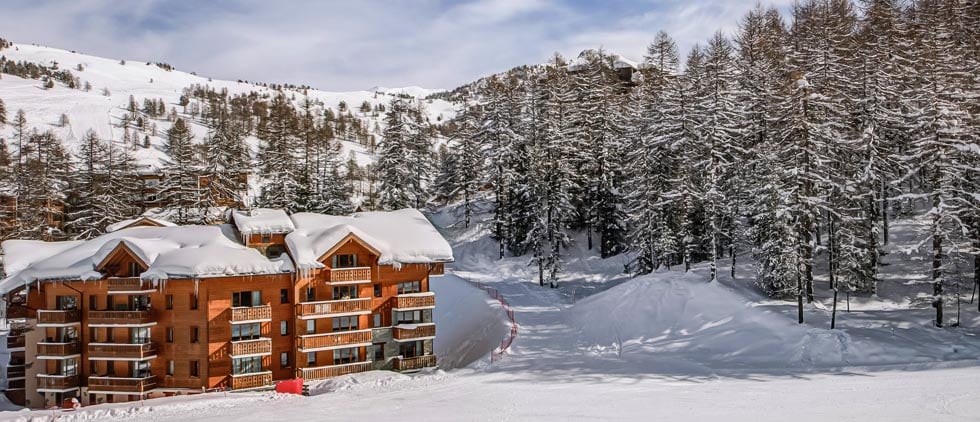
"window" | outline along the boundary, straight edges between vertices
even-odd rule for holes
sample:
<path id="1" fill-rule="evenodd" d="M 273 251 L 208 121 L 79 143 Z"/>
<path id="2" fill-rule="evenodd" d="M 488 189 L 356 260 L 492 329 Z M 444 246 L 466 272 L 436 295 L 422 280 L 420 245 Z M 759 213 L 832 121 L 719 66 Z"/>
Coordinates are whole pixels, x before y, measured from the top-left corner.
<path id="1" fill-rule="evenodd" d="M 312 287 L 307 287 L 306 290 L 306 301 L 309 302 L 315 301 L 315 289 Z"/>
<path id="2" fill-rule="evenodd" d="M 139 265 L 135 262 L 130 262 L 128 268 L 128 276 L 130 277 L 134 277 L 139 276 L 140 272 L 141 272 L 140 269 Z"/>
<path id="3" fill-rule="evenodd" d="M 97 301 L 97 296 L 93 295 L 89 297 L 89 310 L 95 310 L 97 309 L 98 299 Z"/>
<path id="4" fill-rule="evenodd" d="M 385 360 L 385 356 L 384 349 L 385 343 L 373 343 L 374 353 L 374 360 L 379 362 Z"/>
<path id="5" fill-rule="evenodd" d="M 285 336 L 289 334 L 288 326 L 288 322 L 286 321 L 281 321 L 280 324 L 280 335 Z"/>
<path id="6" fill-rule="evenodd" d="M 151 342 L 151 334 L 150 327 L 135 327 L 130 329 L 131 344 L 147 344 Z"/>
<path id="7" fill-rule="evenodd" d="M 310 352 L 308 353 L 307 354 L 307 366 L 315 366 L 316 362 L 316 353 L 314 352 Z"/>
<path id="8" fill-rule="evenodd" d="M 335 365 L 358 362 L 358 348 L 345 348 L 343 349 L 338 349 L 333 351 L 334 361 Z"/>
<path id="9" fill-rule="evenodd" d="M 307 320 L 307 328 L 306 330 L 308 334 L 314 333 L 316 330 L 316 323 L 314 319 L 309 319 L 311 320 Z"/>
<path id="10" fill-rule="evenodd" d="M 199 341 L 199 327 L 195 326 L 190 328 L 190 342 L 193 343 L 198 343 Z"/>
<path id="11" fill-rule="evenodd" d="M 175 342 L 174 341 L 174 328 L 172 327 L 167 327 L 166 336 L 166 342 L 171 343 Z"/>
<path id="12" fill-rule="evenodd" d="M 283 368 L 288 368 L 289 366 L 289 356 L 288 352 L 281 352 L 280 355 L 280 367 Z"/>
<path id="13" fill-rule="evenodd" d="M 257 291 L 250 291 L 234 292 L 232 299 L 232 307 L 250 307 L 259 306 L 262 304 L 261 297 L 261 291 L 255 290 Z"/>
<path id="14" fill-rule="evenodd" d="M 106 304 L 107 302 L 106 310 L 114 310 L 114 295 L 107 295 L 106 298 Z"/>
<path id="15" fill-rule="evenodd" d="M 262 237 L 261 235 L 261 243 L 271 243 L 271 237 L 267 235 L 263 235 Z"/>
<path id="16" fill-rule="evenodd" d="M 399 353 L 402 357 L 407 358 L 422 356 L 424 348 L 423 341 L 413 341 L 411 342 L 403 342 L 399 343 Z"/>
<path id="17" fill-rule="evenodd" d="M 77 300 L 76 296 L 56 296 L 56 310 L 72 310 L 77 309 Z"/>
<path id="18" fill-rule="evenodd" d="M 333 300 L 337 300 L 354 299 L 358 297 L 358 286 L 337 286 L 333 288 Z"/>
<path id="19" fill-rule="evenodd" d="M 106 361 L 106 374 L 109 375 L 115 375 L 115 362 L 110 360 L 111 361 Z"/>
<path id="20" fill-rule="evenodd" d="M 232 362 L 233 366 L 233 374 L 237 375 L 261 372 L 262 370 L 262 356 L 252 356 L 254 357 L 234 358 Z"/>
<path id="21" fill-rule="evenodd" d="M 130 362 L 130 372 L 132 375 L 132 377 L 139 378 L 146 378 L 151 376 L 151 366 L 149 361 L 141 361 L 137 362 Z"/>
<path id="22" fill-rule="evenodd" d="M 168 294 L 167 293 L 165 303 L 166 301 L 166 309 L 168 310 L 172 310 L 174 305 L 174 301 L 173 296 L 172 294 Z"/>
<path id="23" fill-rule="evenodd" d="M 332 331 L 336 332 L 341 331 L 352 331 L 358 329 L 358 316 L 344 316 L 342 317 L 338 317 L 332 318 Z"/>
<path id="24" fill-rule="evenodd" d="M 421 310 L 415 310 L 413 311 L 398 311 L 394 312 L 394 325 L 403 324 L 413 324 L 422 323 L 422 314 Z"/>
<path id="25" fill-rule="evenodd" d="M 114 341 L 114 329 L 110 327 L 106 329 L 106 342 L 109 343 L 113 343 Z"/>
<path id="26" fill-rule="evenodd" d="M 251 323 L 247 324 L 236 324 L 232 325 L 232 341 L 237 341 L 257 339 L 261 336 L 260 329 L 262 324 L 258 323 Z"/>
<path id="27" fill-rule="evenodd" d="M 378 297 L 378 298 L 382 297 L 382 288 L 381 284 L 375 284 L 374 283 L 373 288 L 374 297 Z"/>
<path id="28" fill-rule="evenodd" d="M 373 314 L 373 323 L 374 321 L 373 327 L 378 328 L 378 327 L 382 327 L 382 316 L 380 313 L 377 313 Z"/>
<path id="29" fill-rule="evenodd" d="M 89 340 L 91 342 L 98 342 L 97 329 L 96 327 L 90 327 Z"/>
<path id="30" fill-rule="evenodd" d="M 289 293 L 288 289 L 281 289 L 280 294 L 280 303 L 283 304 L 288 304 L 289 302 Z"/>
<path id="31" fill-rule="evenodd" d="M 417 293 L 421 291 L 421 281 L 411 281 L 409 282 L 404 282 L 398 283 L 398 291 L 397 289 L 398 294 L 404 294 Z"/>
<path id="32" fill-rule="evenodd" d="M 357 256 L 354 254 L 341 254 L 332 256 L 332 268 L 351 268 L 357 266 Z"/>
<path id="33" fill-rule="evenodd" d="M 194 293 L 190 295 L 190 304 L 189 309 L 192 310 L 197 310 L 198 308 L 198 297 L 196 293 Z"/>
<path id="34" fill-rule="evenodd" d="M 190 361 L 190 376 L 193 377 L 199 377 L 199 361 L 195 360 L 194 361 Z"/>
<path id="35" fill-rule="evenodd" d="M 167 362 L 166 375 L 170 376 L 174 375 L 174 360 L 168 360 Z"/>
<path id="36" fill-rule="evenodd" d="M 98 374 L 97 367 L 97 361 L 93 360 L 89 360 L 90 364 L 89 374 L 93 375 Z"/>

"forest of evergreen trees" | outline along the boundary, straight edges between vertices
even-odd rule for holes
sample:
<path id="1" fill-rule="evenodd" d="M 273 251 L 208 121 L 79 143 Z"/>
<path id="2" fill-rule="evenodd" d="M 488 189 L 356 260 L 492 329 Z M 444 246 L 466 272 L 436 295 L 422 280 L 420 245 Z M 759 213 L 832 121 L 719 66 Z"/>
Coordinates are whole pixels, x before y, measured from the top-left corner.
<path id="1" fill-rule="evenodd" d="M 454 122 L 458 130 L 439 164 L 437 197 L 461 201 L 466 225 L 470 224 L 479 192 L 489 188 L 494 208 L 492 232 L 501 245 L 500 256 L 531 254 L 542 284 L 556 285 L 572 231 L 584 231 L 590 249 L 596 247 L 604 257 L 627 252 L 633 273 L 645 274 L 658 268 L 708 262 L 712 279 L 717 279 L 719 257 L 751 254 L 757 264 L 757 282 L 770 296 L 796 298 L 803 319 L 803 303 L 812 301 L 815 264 L 825 265 L 836 300 L 837 292 L 875 293 L 882 245 L 889 241 L 889 221 L 899 216 L 921 215 L 931 223 L 922 247 L 930 249 L 936 323 L 942 324 L 943 280 L 954 276 L 954 263 L 980 260 L 980 150 L 977 143 L 980 132 L 980 2 L 957 0 L 860 0 L 804 0 L 792 7 L 790 17 L 760 6 L 742 18 L 733 37 L 718 32 L 683 58 L 669 35 L 661 32 L 646 50 L 639 84 L 618 78 L 609 55 L 601 51 L 585 51 L 571 67 L 558 55 L 548 65 L 519 68 L 481 81 L 472 104 Z"/>

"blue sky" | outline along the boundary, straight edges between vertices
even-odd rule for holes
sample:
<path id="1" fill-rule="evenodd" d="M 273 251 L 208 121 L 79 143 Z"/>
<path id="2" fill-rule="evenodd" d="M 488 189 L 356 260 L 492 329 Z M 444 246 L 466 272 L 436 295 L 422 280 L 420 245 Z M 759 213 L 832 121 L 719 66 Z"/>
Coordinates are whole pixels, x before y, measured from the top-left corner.
<path id="1" fill-rule="evenodd" d="M 658 30 L 664 29 L 677 39 L 684 55 L 692 44 L 705 40 L 717 29 L 732 35 L 741 16 L 756 4 L 756 0 L 466 0 L 352 0 L 344 1 L 196 0 L 95 0 L 73 1 L 35 0 L 4 0 L 0 10 L 0 36 L 18 42 L 36 43 L 105 57 L 168 62 L 183 70 L 218 78 L 306 84 L 326 90 L 358 90 L 378 85 L 392 87 L 415 85 L 433 88 L 451 88 L 484 75 L 522 64 L 545 62 L 554 51 L 572 57 L 585 48 L 601 47 L 638 61 Z M 784 9 L 792 0 L 763 0 Z"/>

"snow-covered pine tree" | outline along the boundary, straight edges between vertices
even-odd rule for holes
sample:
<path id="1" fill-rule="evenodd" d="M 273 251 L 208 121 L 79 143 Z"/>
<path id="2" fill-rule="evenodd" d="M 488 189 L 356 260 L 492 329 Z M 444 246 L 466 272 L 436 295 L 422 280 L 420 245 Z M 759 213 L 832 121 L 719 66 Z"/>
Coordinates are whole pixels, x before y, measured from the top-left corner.
<path id="1" fill-rule="evenodd" d="M 481 93 L 484 99 L 482 119 L 479 132 L 475 136 L 479 143 L 485 145 L 487 169 L 486 176 L 487 183 L 493 191 L 494 212 L 491 222 L 491 236 L 499 242 L 499 257 L 503 259 L 506 248 L 516 237 L 512 225 L 513 217 L 510 211 L 511 205 L 508 201 L 517 176 L 513 173 L 513 163 L 515 159 L 515 144 L 519 140 L 512 120 L 516 117 L 513 112 L 513 103 L 508 98 L 513 94 L 508 91 L 513 89 L 512 84 L 494 75 L 487 82 Z"/>
<path id="2" fill-rule="evenodd" d="M 200 167 L 196 156 L 192 130 L 182 118 L 178 118 L 167 132 L 163 150 L 168 156 L 162 161 L 164 174 L 160 187 L 160 197 L 164 204 L 164 211 L 171 217 L 172 221 L 178 224 L 198 224 L 204 222 L 204 217 L 210 210 L 199 208 L 202 195 L 199 180 Z"/>
<path id="3" fill-rule="evenodd" d="M 376 165 L 379 182 L 378 191 L 379 207 L 384 210 L 395 210 L 410 207 L 415 204 L 416 196 L 412 189 L 414 185 L 416 176 L 413 172 L 410 155 L 412 154 L 411 145 L 412 130 L 409 106 L 404 99 L 396 97 L 390 103 L 385 114 L 385 128 Z"/>
<path id="4" fill-rule="evenodd" d="M 225 206 L 240 206 L 243 202 L 242 193 L 245 189 L 242 178 L 249 170 L 248 150 L 245 144 L 245 134 L 241 130 L 241 126 L 232 121 L 230 116 L 223 104 L 216 104 L 209 116 L 209 132 L 203 146 L 204 161 L 202 178 L 208 184 L 202 187 L 200 204 L 202 208 L 210 209 Z M 212 213 L 206 213 L 202 215 L 205 224 L 212 224 L 216 222 Z"/>
<path id="5" fill-rule="evenodd" d="M 3 100 L 1 98 L 0 100 L 0 127 L 2 127 L 7 124 L 7 113 L 6 106 Z"/>
<path id="6" fill-rule="evenodd" d="M 259 170 L 264 182 L 261 187 L 258 203 L 261 207 L 285 209 L 291 212 L 296 210 L 301 168 L 298 156 L 299 141 L 296 135 L 297 118 L 288 98 L 280 92 L 270 103 L 267 114 L 260 116 L 257 133 L 260 143 L 257 157 Z"/>
<path id="7" fill-rule="evenodd" d="M 643 84 L 634 92 L 632 127 L 630 135 L 636 139 L 627 157 L 629 163 L 627 172 L 629 192 L 627 196 L 630 249 L 636 255 L 632 267 L 637 274 L 648 274 L 661 265 L 670 265 L 672 256 L 676 253 L 675 228 L 671 223 L 674 219 L 674 198 L 668 196 L 674 176 L 674 151 L 666 140 L 677 122 L 671 119 L 677 112 L 679 55 L 675 42 L 667 33 L 660 31 L 646 50 Z"/>
<path id="8" fill-rule="evenodd" d="M 76 157 L 77 168 L 73 175 L 73 200 L 66 216 L 66 230 L 72 239 L 88 239 L 104 233 L 108 225 L 136 214 L 133 181 L 133 174 L 127 156 L 121 156 L 120 151 L 125 152 L 125 148 L 113 150 L 111 145 L 99 139 L 95 132 L 89 130 L 82 138 Z"/>
<path id="9" fill-rule="evenodd" d="M 476 208 L 476 197 L 481 188 L 485 166 L 483 146 L 476 135 L 479 130 L 480 115 L 478 107 L 467 107 L 456 120 L 457 128 L 454 134 L 453 143 L 454 147 L 451 153 L 456 155 L 456 171 L 454 175 L 456 191 L 455 197 L 459 197 L 462 202 L 464 228 L 468 228 Z"/>
<path id="10" fill-rule="evenodd" d="M 61 238 L 62 232 L 59 226 L 63 216 L 71 171 L 71 159 L 60 138 L 49 131 L 41 133 L 31 133 L 17 154 L 22 158 L 21 170 L 17 172 L 18 209 L 16 237 L 34 239 L 53 240 Z"/>

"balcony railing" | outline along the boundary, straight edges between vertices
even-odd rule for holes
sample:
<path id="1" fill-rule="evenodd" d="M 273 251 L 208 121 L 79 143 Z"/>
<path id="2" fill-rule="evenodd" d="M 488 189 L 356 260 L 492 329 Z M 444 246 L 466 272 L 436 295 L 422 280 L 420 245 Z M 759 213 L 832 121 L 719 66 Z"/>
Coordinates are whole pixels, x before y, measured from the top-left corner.
<path id="1" fill-rule="evenodd" d="M 88 325 L 99 324 L 132 325 L 145 324 L 150 323 L 155 321 L 155 316 L 152 310 L 133 310 L 125 311 L 108 310 L 104 311 L 88 311 Z"/>
<path id="2" fill-rule="evenodd" d="M 334 316 L 340 314 L 368 314 L 371 310 L 371 298 L 360 298 L 358 299 L 351 299 L 315 302 L 303 302 L 297 305 L 297 313 L 301 319 L 308 319 Z"/>
<path id="3" fill-rule="evenodd" d="M 76 309 L 74 310 L 38 310 L 37 312 L 38 324 L 70 324 L 79 323 L 81 320 L 81 311 Z"/>
<path id="4" fill-rule="evenodd" d="M 76 342 L 55 343 L 43 342 L 39 342 L 37 345 L 37 355 L 39 358 L 44 357 L 66 357 L 80 354 L 81 348 L 80 343 Z"/>
<path id="5" fill-rule="evenodd" d="M 428 324 L 421 324 L 405 326 L 395 326 L 393 329 L 393 338 L 396 340 L 409 340 L 423 338 L 430 338 L 436 336 L 436 329 L 435 324 L 430 323 Z"/>
<path id="6" fill-rule="evenodd" d="M 231 323 L 263 322 L 272 320 L 271 305 L 260 305 L 262 306 L 244 307 L 239 307 L 231 308 Z"/>
<path id="7" fill-rule="evenodd" d="M 57 375 L 37 374 L 37 388 L 39 391 L 44 390 L 66 390 L 79 387 L 79 375 Z"/>
<path id="8" fill-rule="evenodd" d="M 418 293 L 398 295 L 395 298 L 394 309 L 407 309 L 430 308 L 435 307 L 435 295 L 431 292 L 426 292 L 424 293 Z"/>
<path id="9" fill-rule="evenodd" d="M 370 329 L 364 330 L 339 332 L 323 334 L 303 335 L 297 338 L 297 342 L 299 351 L 304 352 L 308 352 L 320 350 L 327 350 L 346 346 L 370 344 L 372 340 L 372 334 Z"/>
<path id="10" fill-rule="evenodd" d="M 106 392 L 122 392 L 138 394 L 154 389 L 157 385 L 159 380 L 157 376 L 151 376 L 143 378 L 106 377 L 100 376 L 90 376 L 88 379 L 88 387 L 89 391 Z"/>
<path id="11" fill-rule="evenodd" d="M 305 380 L 319 380 L 348 374 L 368 371 L 372 369 L 372 363 L 369 361 L 365 362 L 360 362 L 345 364 L 306 368 L 300 368 L 300 376 Z"/>
<path id="12" fill-rule="evenodd" d="M 267 371 L 259 373 L 239 375 L 232 375 L 231 380 L 231 389 L 235 390 L 240 389 L 257 388 L 272 385 L 272 375 L 271 371 Z"/>
<path id="13" fill-rule="evenodd" d="M 329 282 L 332 284 L 348 284 L 371 283 L 371 267 L 357 267 L 355 268 L 351 268 L 331 269 Z"/>
<path id="14" fill-rule="evenodd" d="M 93 376 L 88 378 L 88 387 L 89 391 L 108 391 L 139 394 L 156 388 L 159 378 L 155 375 L 143 378 L 102 377 Z"/>
<path id="15" fill-rule="evenodd" d="M 258 338 L 260 339 L 237 341 L 232 341 L 231 346 L 231 356 L 236 357 L 255 355 L 266 355 L 271 354 L 272 350 L 271 338 Z"/>
<path id="16" fill-rule="evenodd" d="M 91 359 L 145 359 L 153 357 L 157 354 L 158 347 L 155 343 L 132 344 L 122 343 L 88 343 L 88 357 Z"/>
<path id="17" fill-rule="evenodd" d="M 107 279 L 108 285 L 108 294 L 125 294 L 148 293 L 156 291 L 151 282 L 145 281 L 137 277 L 128 277 L 126 278 L 111 278 Z"/>
<path id="18" fill-rule="evenodd" d="M 7 337 L 7 349 L 23 348 L 26 344 L 26 340 L 25 336 L 21 335 L 14 335 L 12 334 Z"/>
<path id="19" fill-rule="evenodd" d="M 424 355 L 426 356 L 411 357 L 413 358 L 396 357 L 393 362 L 393 369 L 401 371 L 408 370 L 415 370 L 427 367 L 432 367 L 436 366 L 437 360 L 435 355 Z"/>
<path id="20" fill-rule="evenodd" d="M 7 379 L 9 380 L 17 378 L 24 378 L 26 375 L 26 366 L 14 366 L 12 365 L 7 367 Z"/>

